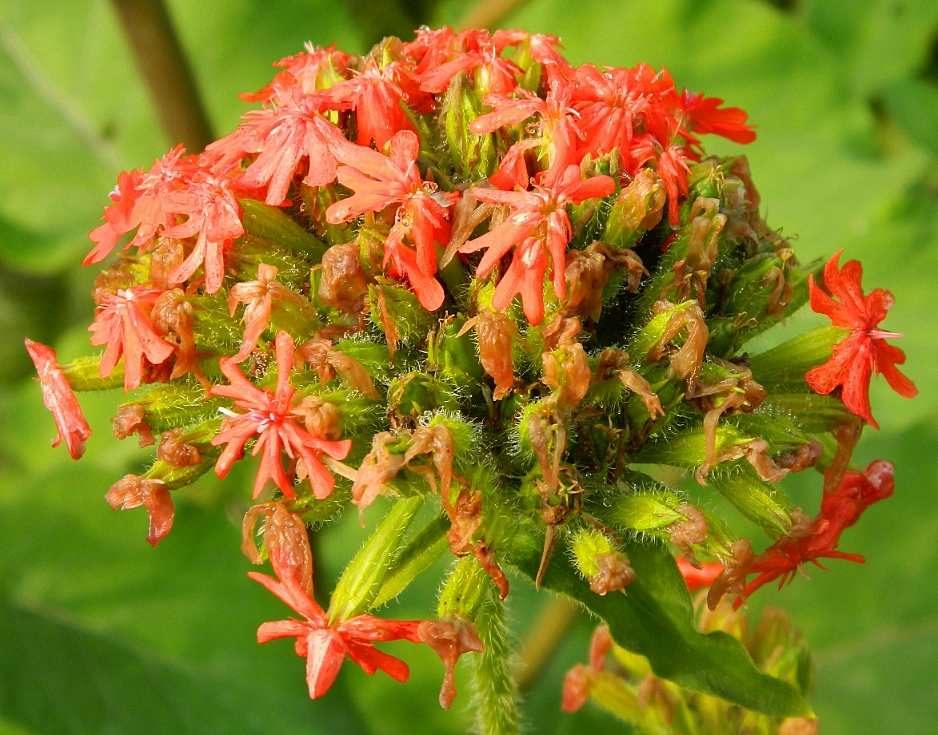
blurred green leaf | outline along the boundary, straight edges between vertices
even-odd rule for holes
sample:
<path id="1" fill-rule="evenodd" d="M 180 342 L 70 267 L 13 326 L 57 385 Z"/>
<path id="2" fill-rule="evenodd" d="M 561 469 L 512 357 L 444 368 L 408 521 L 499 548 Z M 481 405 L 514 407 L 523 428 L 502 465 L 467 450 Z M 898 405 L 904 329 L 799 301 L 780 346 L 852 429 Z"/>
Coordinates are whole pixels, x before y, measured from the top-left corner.
<path id="1" fill-rule="evenodd" d="M 884 92 L 884 97 L 887 111 L 896 123 L 912 140 L 930 151 L 933 155 L 938 156 L 938 86 L 929 82 L 914 79 L 898 82 L 888 87 Z"/>
<path id="2" fill-rule="evenodd" d="M 564 554 L 554 553 L 540 586 L 573 597 L 606 622 L 615 641 L 624 648 L 647 657 L 655 674 L 687 688 L 718 696 L 747 708 L 781 716 L 806 715 L 810 709 L 799 693 L 787 683 L 758 671 L 740 642 L 721 632 L 704 635 L 696 630 L 690 596 L 670 553 L 663 545 L 632 542 L 623 545 L 637 579 L 629 585 L 625 594 L 596 595 L 573 569 Z M 540 537 L 517 534 L 511 562 L 532 579 L 537 575 L 541 554 Z"/>
<path id="3" fill-rule="evenodd" d="M 252 701 L 250 681 L 240 682 L 212 678 L 172 667 L 128 649 L 103 636 L 94 635 L 69 622 L 0 599 L 0 711 L 4 716 L 37 732 L 63 734 L 136 733 L 229 733 L 310 732 L 304 717 L 294 718 L 289 712 L 272 711 Z M 328 721 L 321 720 L 313 732 L 361 732 L 348 711 L 339 707 Z"/>

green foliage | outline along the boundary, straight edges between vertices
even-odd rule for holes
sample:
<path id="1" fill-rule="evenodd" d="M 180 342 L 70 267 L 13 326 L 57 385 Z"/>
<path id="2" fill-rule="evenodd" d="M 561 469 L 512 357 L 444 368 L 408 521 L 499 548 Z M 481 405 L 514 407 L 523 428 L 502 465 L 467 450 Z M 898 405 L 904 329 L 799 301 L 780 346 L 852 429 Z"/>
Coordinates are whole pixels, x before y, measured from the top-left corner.
<path id="1" fill-rule="evenodd" d="M 630 584 L 624 597 L 618 592 L 603 596 L 595 595 L 564 559 L 553 559 L 541 584 L 548 589 L 570 595 L 607 624 L 616 643 L 630 651 L 645 656 L 656 674 L 689 689 L 732 699 L 746 707 L 779 716 L 810 715 L 810 709 L 799 693 L 790 685 L 758 671 L 740 643 L 724 633 L 700 634 L 695 627 L 690 595 L 666 547 L 632 542 L 625 544 L 625 550 L 636 573 L 636 580 Z M 516 544 L 512 562 L 524 573 L 533 579 L 537 574 L 541 544 L 533 535 L 528 545 Z"/>

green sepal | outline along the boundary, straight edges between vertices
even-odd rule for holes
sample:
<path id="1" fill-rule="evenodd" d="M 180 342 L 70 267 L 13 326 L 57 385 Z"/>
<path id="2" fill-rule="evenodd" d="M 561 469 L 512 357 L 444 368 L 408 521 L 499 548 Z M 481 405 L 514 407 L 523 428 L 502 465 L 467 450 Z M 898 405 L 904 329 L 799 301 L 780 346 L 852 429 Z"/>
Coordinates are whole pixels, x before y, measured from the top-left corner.
<path id="1" fill-rule="evenodd" d="M 383 605 L 403 592 L 415 578 L 432 566 L 449 548 L 445 533 L 449 530 L 449 523 L 445 516 L 437 515 L 406 544 L 395 556 L 392 568 L 383 582 L 377 595 L 370 605 L 372 609 Z"/>
<path id="2" fill-rule="evenodd" d="M 786 420 L 806 434 L 817 434 L 830 431 L 854 416 L 839 399 L 829 395 L 820 395 L 813 393 L 772 393 L 754 410 L 754 415 L 763 416 L 770 420 Z"/>
<path id="3" fill-rule="evenodd" d="M 297 224 L 292 218 L 279 209 L 253 199 L 243 199 L 239 201 L 243 211 L 242 222 L 246 232 L 276 243 L 280 246 L 314 263 L 318 263 L 329 246 Z"/>
<path id="4" fill-rule="evenodd" d="M 444 582 L 437 606 L 437 617 L 442 618 L 449 615 L 457 614 L 467 619 L 474 620 L 482 604 L 484 595 L 491 583 L 491 579 L 473 556 L 466 556 L 459 559 L 451 568 Z"/>
<path id="5" fill-rule="evenodd" d="M 466 320 L 460 316 L 442 321 L 434 336 L 429 340 L 427 362 L 428 370 L 440 372 L 443 377 L 467 388 L 467 382 L 478 383 L 483 380 L 485 373 L 477 354 L 476 348 L 470 332 L 458 336 Z"/>
<path id="6" fill-rule="evenodd" d="M 697 301 L 692 299 L 675 305 L 667 310 L 652 317 L 642 328 L 632 340 L 627 350 L 633 364 L 643 364 L 649 353 L 660 341 L 664 334 L 667 324 L 673 315 L 687 310 L 697 305 Z"/>
<path id="7" fill-rule="evenodd" d="M 155 433 L 190 425 L 216 417 L 219 403 L 209 398 L 201 385 L 194 381 L 176 381 L 171 383 L 161 384 L 144 395 L 122 403 L 121 407 L 138 404 L 143 406 L 146 420 L 151 429 Z"/>
<path id="8" fill-rule="evenodd" d="M 101 355 L 79 357 L 61 367 L 67 382 L 74 391 L 90 391 L 105 390 L 123 387 L 124 383 L 124 372 L 123 361 L 119 362 L 114 368 L 109 376 L 102 378 L 99 372 L 101 360 Z"/>
<path id="9" fill-rule="evenodd" d="M 428 411 L 440 410 L 457 411 L 459 407 L 452 385 L 426 373 L 404 373 L 391 381 L 388 391 L 388 413 L 402 417 L 417 417 Z"/>
<path id="10" fill-rule="evenodd" d="M 350 223 L 331 224 L 327 221 L 325 216 L 327 208 L 341 198 L 334 183 L 319 187 L 310 187 L 300 184 L 300 194 L 304 207 L 302 214 L 309 218 L 320 237 L 324 239 L 330 246 L 354 241 L 354 230 Z"/>
<path id="11" fill-rule="evenodd" d="M 243 339 L 244 327 L 240 320 L 230 315 L 226 296 L 221 293 L 211 295 L 200 295 L 186 296 L 194 309 L 194 323 L 193 328 L 196 346 L 200 352 L 234 354 L 240 349 Z M 215 363 L 218 361 L 210 360 L 206 364 Z"/>
<path id="12" fill-rule="evenodd" d="M 744 435 L 765 439 L 770 444 L 770 453 L 786 452 L 809 443 L 810 437 L 806 436 L 788 417 L 778 416 L 769 417 L 764 414 L 750 413 L 742 413 L 723 419 L 735 425 Z"/>
<path id="13" fill-rule="evenodd" d="M 727 295 L 719 312 L 724 315 L 706 320 L 710 331 L 708 346 L 710 353 L 719 357 L 727 358 L 737 353 L 746 342 L 780 323 L 783 318 L 798 311 L 808 301 L 808 275 L 817 272 L 820 266 L 818 262 L 802 266 L 792 266 L 788 258 L 775 253 L 761 253 L 746 261 L 733 275 L 725 289 Z M 769 310 L 778 306 L 772 304 L 771 299 L 774 287 L 774 276 L 779 270 L 792 290 L 786 305 L 770 315 Z"/>
<path id="14" fill-rule="evenodd" d="M 707 476 L 708 483 L 728 500 L 747 518 L 762 528 L 773 538 L 789 533 L 791 526 L 790 507 L 779 486 L 761 480 L 743 459 L 718 465 Z"/>
<path id="15" fill-rule="evenodd" d="M 248 234 L 237 240 L 234 248 L 226 259 L 229 266 L 237 270 L 237 281 L 242 282 L 249 282 L 256 279 L 259 265 L 266 264 L 277 268 L 277 281 L 296 292 L 301 293 L 309 278 L 310 266 L 309 261 L 280 246 L 278 242 Z"/>
<path id="16" fill-rule="evenodd" d="M 649 227 L 658 224 L 654 220 L 660 218 L 664 201 L 664 188 L 657 175 L 644 168 L 629 185 L 621 189 L 610 209 L 602 241 L 619 249 L 632 248 Z"/>
<path id="17" fill-rule="evenodd" d="M 346 567 L 338 581 L 331 598 L 328 612 L 330 623 L 349 619 L 369 610 L 380 593 L 386 579 L 397 561 L 397 555 L 406 532 L 424 503 L 424 497 L 412 497 L 394 501 L 393 506 L 363 546 Z"/>
<path id="18" fill-rule="evenodd" d="M 494 172 L 497 164 L 497 154 L 492 134 L 478 136 L 469 131 L 469 123 L 484 112 L 486 107 L 464 73 L 460 73 L 453 78 L 442 100 L 440 117 L 452 166 L 457 176 L 462 180 L 475 181 L 483 180 Z"/>
<path id="19" fill-rule="evenodd" d="M 811 716 L 811 710 L 798 690 L 789 684 L 759 671 L 740 642 L 723 632 L 703 634 L 696 630 L 690 595 L 671 555 L 663 545 L 627 541 L 623 547 L 637 576 L 624 594 L 595 595 L 562 555 L 553 555 L 540 586 L 573 598 L 605 621 L 616 643 L 628 650 L 646 657 L 656 675 L 692 690 L 720 697 L 741 706 L 775 716 Z M 510 562 L 533 580 L 538 573 L 544 537 L 531 522 L 518 528 L 513 538 Z"/>
<path id="20" fill-rule="evenodd" d="M 849 334 L 849 331 L 833 326 L 822 326 L 795 337 L 767 351 L 750 358 L 750 367 L 754 377 L 762 386 L 774 388 L 806 389 L 805 374 L 808 370 L 829 360 L 832 353 L 831 348 Z"/>
<path id="21" fill-rule="evenodd" d="M 659 436 L 647 444 L 634 459 L 639 463 L 665 464 L 694 470 L 706 461 L 706 437 L 702 426 L 697 426 L 672 434 Z M 751 441 L 755 437 L 747 436 L 734 426 L 724 421 L 720 423 L 716 431 L 715 451 L 718 455 L 724 449 Z"/>
<path id="22" fill-rule="evenodd" d="M 381 290 L 380 297 L 375 285 L 369 286 L 369 302 L 372 306 L 370 313 L 372 321 L 379 329 L 383 329 L 378 307 L 379 298 L 383 298 L 387 314 L 394 326 L 400 339 L 406 342 L 423 342 L 436 321 L 436 317 L 421 306 L 413 292 L 395 285 L 394 281 L 378 276 L 377 280 Z"/>
<path id="23" fill-rule="evenodd" d="M 146 478 L 162 481 L 171 491 L 193 483 L 212 468 L 218 456 L 221 452 L 221 448 L 211 446 L 211 439 L 216 436 L 221 424 L 221 418 L 204 421 L 186 430 L 179 438 L 180 442 L 193 445 L 199 450 L 202 460 L 199 464 L 179 467 L 160 460 L 155 461 L 143 476 Z"/>

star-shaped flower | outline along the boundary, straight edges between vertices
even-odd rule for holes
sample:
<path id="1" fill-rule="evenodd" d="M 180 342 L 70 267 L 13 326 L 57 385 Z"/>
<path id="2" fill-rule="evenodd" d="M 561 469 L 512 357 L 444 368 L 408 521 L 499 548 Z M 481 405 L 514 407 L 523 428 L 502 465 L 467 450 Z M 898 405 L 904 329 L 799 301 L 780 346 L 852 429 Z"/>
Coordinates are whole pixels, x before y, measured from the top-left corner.
<path id="1" fill-rule="evenodd" d="M 334 478 L 320 460 L 321 453 L 338 460 L 346 458 L 351 446 L 351 440 L 334 441 L 315 436 L 300 426 L 294 414 L 293 401 L 295 390 L 289 381 L 295 350 L 292 338 L 283 330 L 276 336 L 277 380 L 275 393 L 256 387 L 248 380 L 231 359 L 223 358 L 219 366 L 231 384 L 214 386 L 210 391 L 212 395 L 233 399 L 236 407 L 247 411 L 241 414 L 231 413 L 223 424 L 221 432 L 211 440 L 213 445 L 228 444 L 215 465 L 217 477 L 224 478 L 236 460 L 242 456 L 245 443 L 253 437 L 258 436 L 251 455 L 263 455 L 254 486 L 254 499 L 258 497 L 268 480 L 273 480 L 288 499 L 295 497 L 292 483 L 282 465 L 281 450 L 291 459 L 302 459 L 315 496 L 320 499 L 328 497 L 334 486 Z"/>
<path id="2" fill-rule="evenodd" d="M 830 316 L 833 325 L 850 331 L 846 338 L 833 346 L 833 356 L 829 361 L 808 371 L 805 376 L 808 385 L 816 392 L 823 395 L 831 393 L 837 386 L 843 386 L 841 397 L 847 407 L 874 427 L 879 428 L 872 416 L 869 400 L 869 387 L 873 373 L 883 374 L 891 387 L 902 396 L 912 398 L 919 392 L 913 383 L 895 367 L 904 363 L 906 358 L 902 350 L 886 343 L 886 339 L 899 338 L 901 334 L 879 330 L 878 326 L 894 303 L 894 296 L 884 289 L 875 289 L 866 297 L 861 288 L 862 268 L 858 261 L 848 261 L 840 270 L 837 265 L 842 250 L 834 254 L 824 267 L 824 289 L 816 285 L 812 274 L 809 278 L 810 303 L 813 311 Z"/>
<path id="3" fill-rule="evenodd" d="M 379 669 L 402 683 L 409 678 L 409 669 L 406 663 L 375 648 L 373 642 L 403 640 L 421 643 L 418 631 L 419 621 L 394 621 L 381 619 L 370 615 L 359 615 L 343 621 L 333 621 L 297 579 L 293 570 L 270 557 L 278 580 L 260 573 L 250 572 L 248 576 L 261 584 L 302 616 L 306 620 L 291 619 L 264 623 L 257 630 L 257 639 L 261 644 L 280 638 L 295 638 L 296 654 L 307 659 L 307 680 L 310 698 L 317 698 L 328 692 L 347 656 L 371 676 Z"/>

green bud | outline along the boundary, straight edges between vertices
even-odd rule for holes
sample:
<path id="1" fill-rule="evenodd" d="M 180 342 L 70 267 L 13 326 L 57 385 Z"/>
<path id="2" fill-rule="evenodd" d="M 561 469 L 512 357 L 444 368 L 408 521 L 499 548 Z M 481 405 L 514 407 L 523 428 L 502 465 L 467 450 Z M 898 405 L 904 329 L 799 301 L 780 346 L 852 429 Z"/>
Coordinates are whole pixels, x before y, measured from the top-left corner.
<path id="1" fill-rule="evenodd" d="M 425 500 L 420 496 L 395 501 L 391 509 L 360 550 L 345 568 L 333 593 L 328 611 L 330 622 L 345 620 L 363 613 L 370 609 L 381 591 L 387 577 L 398 565 L 401 542 Z"/>
<path id="2" fill-rule="evenodd" d="M 708 476 L 708 483 L 718 491 L 728 500 L 747 518 L 761 527 L 773 538 L 788 533 L 791 527 L 790 507 L 777 485 L 761 480 L 747 464 L 740 461 L 715 468 Z"/>
<path id="3" fill-rule="evenodd" d="M 820 434 L 831 431 L 841 424 L 850 419 L 853 415 L 843 402 L 833 396 L 810 393 L 774 393 L 769 395 L 755 411 L 756 415 L 763 416 L 770 420 L 783 420 L 789 422 L 805 434 Z"/>
<path id="4" fill-rule="evenodd" d="M 641 235 L 657 226 L 661 219 L 666 198 L 664 188 L 656 173 L 648 169 L 642 169 L 630 183 L 620 191 L 608 215 L 603 241 L 617 248 L 632 248 L 637 242 Z"/>
<path id="5" fill-rule="evenodd" d="M 486 597 L 486 593 L 491 585 L 491 580 L 485 571 L 471 555 L 458 560 L 451 569 L 444 583 L 437 607 L 437 618 L 443 618 L 448 615 L 458 614 L 467 619 L 474 620 Z"/>
<path id="6" fill-rule="evenodd" d="M 242 222 L 246 232 L 272 242 L 312 262 L 319 262 L 328 247 L 326 243 L 320 240 L 299 225 L 290 217 L 279 209 L 253 199 L 238 200 L 243 210 Z"/>
<path id="7" fill-rule="evenodd" d="M 486 107 L 482 102 L 480 95 L 468 81 L 466 74 L 460 74 L 453 78 L 443 99 L 440 119 L 442 123 L 452 167 L 460 178 L 471 180 L 485 179 L 494 172 L 497 166 L 497 154 L 492 134 L 478 136 L 469 131 L 469 123 L 485 111 Z"/>
<path id="8" fill-rule="evenodd" d="M 652 317 L 633 339 L 627 350 L 632 362 L 640 364 L 644 362 L 650 352 L 661 340 L 664 335 L 667 326 L 672 316 L 697 306 L 696 300 L 688 300 L 674 306 Z"/>
<path id="9" fill-rule="evenodd" d="M 388 413 L 401 417 L 417 417 L 426 412 L 438 410 L 457 411 L 459 406 L 451 385 L 425 373 L 406 373 L 393 379 L 388 390 Z"/>

